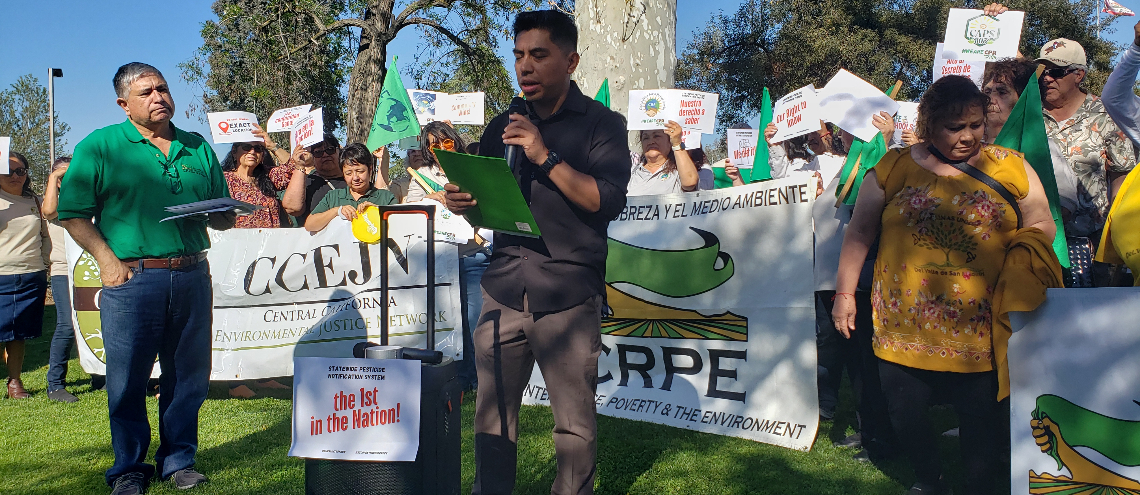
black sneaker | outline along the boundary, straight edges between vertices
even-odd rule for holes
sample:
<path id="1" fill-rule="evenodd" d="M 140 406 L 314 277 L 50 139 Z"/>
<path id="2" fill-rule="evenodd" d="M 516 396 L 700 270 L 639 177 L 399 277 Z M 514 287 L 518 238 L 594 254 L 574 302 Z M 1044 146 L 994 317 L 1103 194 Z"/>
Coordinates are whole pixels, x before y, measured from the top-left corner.
<path id="1" fill-rule="evenodd" d="M 73 403 L 78 402 L 79 399 L 65 389 L 59 389 L 50 391 L 46 394 L 48 398 L 54 401 L 68 403 Z"/>
<path id="2" fill-rule="evenodd" d="M 183 490 L 193 488 L 208 481 L 207 477 L 199 473 L 192 468 L 185 468 L 175 472 L 171 477 L 171 479 L 176 488 Z"/>
<path id="3" fill-rule="evenodd" d="M 860 433 L 854 433 L 837 442 L 833 444 L 836 447 L 849 448 L 853 448 L 857 449 L 862 447 L 862 439 Z"/>
<path id="4" fill-rule="evenodd" d="M 145 491 L 145 477 L 143 473 L 135 472 L 130 472 L 120 476 L 114 481 L 111 495 L 142 495 Z"/>

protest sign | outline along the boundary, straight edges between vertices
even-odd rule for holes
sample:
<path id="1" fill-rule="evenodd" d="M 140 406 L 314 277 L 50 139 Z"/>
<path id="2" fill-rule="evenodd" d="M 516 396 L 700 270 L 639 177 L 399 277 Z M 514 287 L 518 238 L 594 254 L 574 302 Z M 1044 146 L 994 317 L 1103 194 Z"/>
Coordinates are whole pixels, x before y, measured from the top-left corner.
<path id="1" fill-rule="evenodd" d="M 944 43 L 937 43 L 933 69 L 933 82 L 947 75 L 956 75 L 970 78 L 980 89 L 982 87 L 985 65 L 985 61 L 971 61 L 943 58 Z"/>
<path id="2" fill-rule="evenodd" d="M 633 90 L 629 91 L 628 122 L 628 130 L 664 129 L 668 121 L 677 122 L 682 128 L 708 134 L 714 133 L 716 110 L 719 94 L 677 89 L 659 89 L 657 90 Z"/>
<path id="3" fill-rule="evenodd" d="M 820 129 L 820 121 L 816 91 L 813 85 L 809 84 L 790 93 L 777 101 L 773 110 L 773 122 L 778 129 L 772 139 L 772 143 L 779 143 L 789 139 L 816 131 Z"/>
<path id="4" fill-rule="evenodd" d="M 895 131 L 891 140 L 896 143 L 902 143 L 902 135 L 904 131 L 914 132 L 916 125 L 918 114 L 918 102 L 899 102 L 899 111 L 894 115 Z"/>
<path id="5" fill-rule="evenodd" d="M 1137 379 L 1140 375 L 1140 304 L 1140 287 L 1121 288 L 1071 289 L 1048 289 L 1046 301 L 1033 312 L 1010 314 L 1013 334 L 1009 340 L 1011 476 L 1012 493 L 1047 494 L 1140 493 L 1140 412 Z"/>
<path id="6" fill-rule="evenodd" d="M 414 111 L 420 126 L 426 125 L 426 124 L 436 120 L 447 120 L 445 119 L 436 117 L 438 108 L 441 108 L 440 101 L 440 96 L 446 96 L 447 93 L 414 89 L 408 89 L 407 92 Z"/>
<path id="7" fill-rule="evenodd" d="M 420 215 L 400 214 L 390 216 L 389 243 L 365 244 L 353 238 L 348 220 L 334 219 L 324 230 L 312 235 L 302 229 L 236 229 L 210 232 L 212 246 L 208 253 L 213 287 L 212 380 L 243 380 L 293 375 L 293 357 L 347 357 L 356 343 L 366 341 L 380 342 L 381 307 L 387 304 L 391 345 L 423 347 L 428 317 L 436 319 L 436 348 L 456 360 L 463 352 L 457 245 L 439 240 L 435 243 L 436 269 L 436 304 L 434 316 L 426 313 L 425 218 Z M 88 373 L 106 374 L 98 299 L 101 288 L 98 264 L 69 238 L 66 251 L 69 266 L 73 313 L 81 364 Z M 381 295 L 381 264 L 385 244 L 388 248 L 389 297 L 386 302 Z"/>
<path id="8" fill-rule="evenodd" d="M 267 122 L 266 132 L 286 132 L 291 131 L 297 121 L 309 113 L 312 105 L 307 104 L 298 106 L 276 110 L 270 117 L 268 124 Z"/>
<path id="9" fill-rule="evenodd" d="M 407 91 L 418 121 L 421 126 L 433 121 L 449 121 L 454 124 L 485 125 L 485 94 L 481 92 L 462 93 L 450 94 L 441 92 L 410 89 Z"/>
<path id="10" fill-rule="evenodd" d="M 760 131 L 755 129 L 727 129 L 726 142 L 728 156 L 732 164 L 738 168 L 752 168 L 753 166 Z"/>
<path id="11" fill-rule="evenodd" d="M 602 345 L 596 403 L 601 414 L 738 437 L 807 451 L 815 439 L 819 416 L 817 396 L 811 208 L 814 198 L 814 178 L 803 176 L 716 190 L 653 196 L 631 196 L 616 220 L 610 223 L 606 277 L 607 309 L 602 320 Z M 525 390 L 523 403 L 547 405 L 550 396 L 537 366 Z"/>
<path id="12" fill-rule="evenodd" d="M 972 61 L 991 62 L 1016 56 L 1024 19 L 1024 11 L 1008 11 L 995 17 L 984 14 L 983 10 L 950 8 L 949 11 L 942 55 L 945 59 L 952 59 Z"/>
<path id="13" fill-rule="evenodd" d="M 292 442 L 288 455 L 294 457 L 359 461 L 415 461 L 419 447 L 421 377 L 421 363 L 412 360 L 299 357 L 295 359 Z"/>
<path id="14" fill-rule="evenodd" d="M 324 136 L 323 123 L 323 109 L 319 108 L 311 111 L 306 115 L 297 120 L 290 132 L 290 141 L 292 145 L 292 149 L 295 150 L 299 147 L 304 147 L 311 146 L 322 141 Z"/>
<path id="15" fill-rule="evenodd" d="M 10 148 L 11 137 L 0 137 L 0 174 L 9 174 Z"/>
<path id="16" fill-rule="evenodd" d="M 258 121 L 256 115 L 248 112 L 232 111 L 225 112 L 212 112 L 207 114 L 214 144 L 245 142 L 259 142 L 263 140 L 252 133 L 253 127 Z"/>
<path id="17" fill-rule="evenodd" d="M 898 103 L 873 85 L 844 69 L 840 69 L 820 92 L 819 99 L 819 114 L 826 120 L 835 124 L 863 141 L 869 141 L 880 131 L 872 124 L 872 116 L 883 111 L 893 116 L 898 110 Z"/>

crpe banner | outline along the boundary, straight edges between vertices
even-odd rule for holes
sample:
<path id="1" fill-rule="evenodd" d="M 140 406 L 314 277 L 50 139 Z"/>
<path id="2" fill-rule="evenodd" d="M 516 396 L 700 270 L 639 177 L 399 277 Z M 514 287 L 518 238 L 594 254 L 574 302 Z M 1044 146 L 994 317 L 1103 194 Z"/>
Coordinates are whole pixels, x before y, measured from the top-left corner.
<path id="1" fill-rule="evenodd" d="M 391 216 L 388 247 L 389 296 L 386 302 L 381 293 L 381 264 L 384 254 L 382 244 L 363 244 L 352 236 L 349 222 L 337 218 L 315 236 L 302 229 L 235 229 L 222 232 L 210 231 L 212 247 L 207 254 L 213 283 L 212 376 L 213 380 L 237 380 L 292 376 L 294 357 L 351 357 L 354 344 L 364 341 L 380 342 L 381 305 L 388 305 L 391 345 L 423 347 L 427 318 L 435 318 L 437 349 L 456 359 L 462 352 L 457 250 L 454 244 L 436 241 L 436 305 L 434 314 L 427 314 L 425 218 L 420 215 L 403 214 Z M 89 373 L 106 373 L 98 302 L 101 284 L 96 260 L 69 239 L 67 253 L 71 276 L 73 312 L 81 365 Z"/>
<path id="2" fill-rule="evenodd" d="M 601 414 L 738 437 L 805 451 L 811 447 L 818 425 L 813 289 L 812 207 L 815 185 L 806 178 L 790 178 L 725 189 L 679 194 L 631 197 L 619 218 L 610 224 L 606 282 L 607 309 L 602 321 L 602 349 L 596 405 Z M 540 370 L 536 367 L 524 396 L 524 403 L 550 405 Z"/>
<path id="3" fill-rule="evenodd" d="M 1008 349 L 1011 389 L 1011 493 L 1050 494 L 1140 494 L 1140 380 L 1140 288 L 1097 288 L 1093 289 L 1049 289 L 1046 301 L 1035 312 L 1011 314 L 1013 332 Z"/>

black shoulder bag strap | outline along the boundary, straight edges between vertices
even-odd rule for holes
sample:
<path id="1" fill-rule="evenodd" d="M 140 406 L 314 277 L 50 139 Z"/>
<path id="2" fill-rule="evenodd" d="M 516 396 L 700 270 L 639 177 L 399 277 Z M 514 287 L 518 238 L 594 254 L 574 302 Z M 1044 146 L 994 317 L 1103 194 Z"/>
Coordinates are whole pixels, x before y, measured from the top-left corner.
<path id="1" fill-rule="evenodd" d="M 927 148 L 933 156 L 947 164 L 969 175 L 973 178 L 984 184 L 999 194 L 1010 206 L 1014 211 L 1016 216 L 1018 229 L 1023 228 L 1022 213 L 1017 198 L 1006 188 L 989 175 L 977 168 L 965 162 L 954 162 L 943 155 L 937 148 L 929 144 Z"/>

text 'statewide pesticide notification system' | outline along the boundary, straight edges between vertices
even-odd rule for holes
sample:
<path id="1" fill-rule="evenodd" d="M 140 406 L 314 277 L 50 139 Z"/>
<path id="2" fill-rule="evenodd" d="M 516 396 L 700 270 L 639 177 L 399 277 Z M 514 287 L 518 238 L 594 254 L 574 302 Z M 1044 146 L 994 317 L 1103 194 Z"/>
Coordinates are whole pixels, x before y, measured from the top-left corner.
<path id="1" fill-rule="evenodd" d="M 362 461 L 414 461 L 419 448 L 421 366 L 418 361 L 393 359 L 368 359 L 299 357 L 294 359 L 293 435 L 289 455 L 302 458 Z"/>

